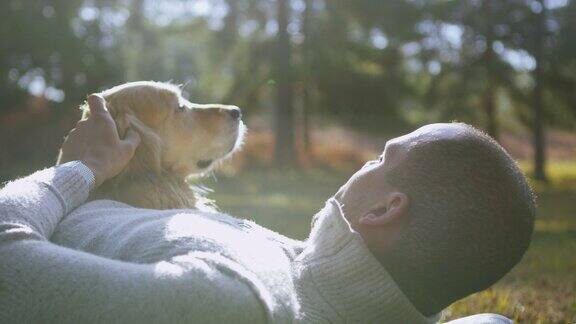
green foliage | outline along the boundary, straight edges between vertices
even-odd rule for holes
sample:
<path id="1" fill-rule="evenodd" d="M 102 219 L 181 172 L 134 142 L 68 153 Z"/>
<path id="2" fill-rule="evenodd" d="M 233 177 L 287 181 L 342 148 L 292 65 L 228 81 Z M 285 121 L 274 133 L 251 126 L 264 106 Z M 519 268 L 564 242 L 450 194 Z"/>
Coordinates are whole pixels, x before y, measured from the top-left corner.
<path id="1" fill-rule="evenodd" d="M 517 118 L 521 125 L 531 126 L 530 93 L 533 82 L 530 74 L 510 62 L 510 54 L 530 62 L 534 49 L 533 35 L 536 3 L 524 0 L 450 1 L 305 0 L 291 2 L 290 31 L 294 51 L 293 62 L 296 95 L 301 96 L 302 79 L 306 76 L 314 114 L 327 116 L 357 128 L 391 133 L 421 123 L 458 118 L 484 127 L 492 123 L 515 124 L 508 120 L 488 120 L 485 112 L 487 99 L 493 100 L 496 110 L 509 110 L 515 113 L 503 116 Z M 209 2 L 213 7 L 201 14 L 186 9 L 205 2 L 197 0 L 168 0 L 162 5 L 153 1 L 118 0 L 64 1 L 51 0 L 42 2 L 3 1 L 0 8 L 7 18 L 0 21 L 0 34 L 3 40 L 0 54 L 0 110 L 14 109 L 26 100 L 31 78 L 38 75 L 48 87 L 63 90 L 66 105 L 76 104 L 85 94 L 120 82 L 141 79 L 171 80 L 183 84 L 193 100 L 236 103 L 255 113 L 270 108 L 272 92 L 267 82 L 274 79 L 275 2 L 259 0 L 225 0 Z M 549 82 L 547 119 L 558 126 L 573 128 L 576 73 L 574 30 L 576 12 L 574 1 L 548 10 L 547 53 L 549 60 L 546 77 Z M 306 32 L 303 23 L 304 5 L 309 5 Z M 171 6 L 183 11 L 167 10 Z"/>
<path id="2" fill-rule="evenodd" d="M 348 118 L 351 110 L 357 116 L 366 113 L 368 122 L 379 115 L 394 121 L 405 118 L 403 111 L 413 109 L 432 110 L 427 119 L 459 118 L 476 121 L 479 117 L 466 112 L 479 104 L 475 99 L 489 82 L 515 93 L 508 95 L 514 104 L 524 105 L 529 87 L 515 80 L 521 73 L 506 60 L 506 50 L 521 50 L 529 54 L 533 52 L 534 2 L 521 0 L 493 1 L 392 1 L 310 0 L 310 32 L 306 34 L 312 57 L 305 68 L 312 70 L 313 86 L 318 97 L 317 110 Z M 243 101 L 247 97 L 255 101 L 252 106 L 261 106 L 266 96 L 265 81 L 270 79 L 273 52 L 270 44 L 274 39 L 274 3 L 260 0 L 215 1 L 213 10 L 201 16 L 190 11 L 165 13 L 165 7 L 151 1 L 52 1 L 38 3 L 3 1 L 0 8 L 6 18 L 1 21 L 0 34 L 3 38 L 1 53 L 2 94 L 0 108 L 6 109 L 8 100 L 22 94 L 23 76 L 34 71 L 42 76 L 48 85 L 64 90 L 67 96 L 74 96 L 122 81 L 133 79 L 157 79 L 188 83 L 186 88 L 203 100 Z M 554 106 L 573 107 L 573 92 L 568 89 L 574 82 L 574 32 L 575 4 L 570 0 L 567 5 L 549 10 L 549 78 L 555 86 L 550 92 L 561 95 Z M 294 59 L 296 70 L 304 63 L 299 48 L 302 43 L 302 9 L 293 2 L 291 34 L 297 55 Z M 493 45 L 494 59 L 486 67 L 483 58 L 488 43 Z M 166 3 L 184 8 L 200 1 L 171 1 Z M 488 80 L 484 69 L 493 74 Z"/>
<path id="3" fill-rule="evenodd" d="M 22 129 L 33 128 L 35 137 L 62 137 L 77 116 L 73 110 L 87 94 L 126 81 L 149 79 L 179 83 L 194 102 L 218 101 L 240 105 L 247 115 L 274 115 L 283 101 L 275 101 L 279 81 L 285 74 L 293 92 L 286 107 L 301 106 L 306 115 L 315 115 L 317 120 L 335 120 L 344 125 L 365 131 L 392 134 L 424 123 L 457 119 L 485 128 L 496 136 L 499 129 L 530 129 L 542 123 L 573 130 L 576 123 L 576 41 L 575 37 L 576 1 L 552 1 L 543 9 L 540 1 L 516 0 L 456 1 L 292 0 L 288 9 L 288 33 L 290 37 L 291 65 L 279 71 L 278 30 L 276 1 L 254 0 L 168 0 L 160 2 L 147 0 L 50 0 L 39 2 L 8 0 L 1 3 L 0 38 L 0 122 L 14 128 L 1 130 L 2 138 L 20 138 Z M 46 112 L 43 121 L 54 126 L 32 127 L 30 105 L 36 96 L 48 100 L 41 105 Z M 9 148 L 5 159 L 0 154 L 0 163 L 8 165 L 26 159 L 44 164 L 49 161 L 33 154 L 20 154 Z M 544 117 L 535 120 L 533 110 L 535 84 L 543 84 Z M 535 58 L 539 60 L 543 73 L 535 77 Z M 57 146 L 54 141 L 39 145 L 55 151 Z M 19 123 L 13 124 L 9 112 L 17 112 Z M 11 147 L 16 144 L 7 141 L 4 146 Z M 307 121 L 301 128 L 309 128 Z"/>
<path id="4" fill-rule="evenodd" d="M 82 20 L 78 17 L 84 1 L 52 0 L 40 2 L 5 1 L 0 4 L 0 10 L 3 14 L 3 18 L 0 22 L 0 36 L 2 40 L 0 51 L 0 111 L 16 108 L 24 98 L 20 95 L 30 84 L 35 77 L 44 81 L 46 87 L 63 90 L 65 94 L 64 100 L 71 101 L 84 97 L 87 92 L 95 90 L 105 85 L 122 80 L 117 63 L 117 47 L 106 43 L 106 33 L 99 19 Z M 97 6 L 93 10 L 100 10 Z"/>

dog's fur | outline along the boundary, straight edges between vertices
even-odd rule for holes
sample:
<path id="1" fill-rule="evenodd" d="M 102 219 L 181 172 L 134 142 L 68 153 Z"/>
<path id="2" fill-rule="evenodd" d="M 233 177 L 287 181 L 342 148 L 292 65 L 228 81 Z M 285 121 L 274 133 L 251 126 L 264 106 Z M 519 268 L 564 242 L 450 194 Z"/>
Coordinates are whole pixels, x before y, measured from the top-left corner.
<path id="1" fill-rule="evenodd" d="M 128 83 L 114 87 L 101 93 L 106 102 L 106 106 L 116 123 L 119 135 L 123 137 L 129 127 L 139 133 L 141 141 L 133 158 L 119 175 L 106 181 L 91 195 L 91 199 L 110 199 L 124 202 L 136 207 L 159 209 L 194 208 L 200 207 L 199 190 L 190 183 L 191 179 L 206 174 L 220 162 L 230 156 L 241 144 L 245 127 L 239 118 L 234 117 L 233 110 L 240 111 L 234 106 L 194 104 L 183 98 L 179 87 L 171 84 L 148 81 Z M 90 113 L 85 103 L 81 108 L 83 112 L 82 119 L 87 119 Z"/>

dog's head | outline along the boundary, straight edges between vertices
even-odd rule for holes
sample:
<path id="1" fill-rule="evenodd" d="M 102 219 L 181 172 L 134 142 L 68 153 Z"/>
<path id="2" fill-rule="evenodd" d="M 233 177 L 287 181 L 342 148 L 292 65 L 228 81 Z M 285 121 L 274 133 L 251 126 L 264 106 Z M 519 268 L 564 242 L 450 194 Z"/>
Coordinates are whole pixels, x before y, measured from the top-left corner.
<path id="1" fill-rule="evenodd" d="M 184 177 L 203 174 L 210 170 L 219 162 L 231 155 L 241 144 L 245 128 L 241 120 L 241 113 L 239 107 L 213 104 L 201 105 L 192 103 L 183 97 L 179 87 L 171 84 L 148 81 L 128 83 L 114 87 L 101 93 L 105 100 L 108 109 L 116 123 L 119 134 L 122 138 L 129 127 L 139 133 L 142 141 L 133 158 L 128 165 L 125 172 L 140 172 L 169 173 Z M 89 111 L 84 107 L 83 119 L 88 117 Z"/>

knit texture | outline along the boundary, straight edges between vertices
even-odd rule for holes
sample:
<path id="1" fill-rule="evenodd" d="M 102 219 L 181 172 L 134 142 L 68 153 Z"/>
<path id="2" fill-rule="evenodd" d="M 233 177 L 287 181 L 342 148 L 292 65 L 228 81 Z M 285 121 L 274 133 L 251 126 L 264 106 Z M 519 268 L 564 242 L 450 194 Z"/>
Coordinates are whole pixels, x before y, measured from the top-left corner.
<path id="1" fill-rule="evenodd" d="M 357 233 L 350 229 L 336 201 L 331 199 L 317 215 L 310 237 L 306 242 L 295 241 L 250 222 L 219 213 L 210 213 L 193 210 L 157 210 L 137 209 L 115 201 L 97 200 L 74 209 L 88 197 L 89 183 L 76 164 L 65 164 L 8 184 L 0 193 L 0 322 L 85 323 L 178 323 L 182 322 L 215 323 L 288 323 L 292 322 L 425 323 L 434 322 L 435 318 L 426 318 L 417 312 L 384 269 L 370 253 Z"/>
<path id="2" fill-rule="evenodd" d="M 301 316 L 303 322 L 358 323 L 435 323 L 440 316 L 428 318 L 424 316 L 416 309 L 402 292 L 393 279 L 370 252 L 359 234 L 352 229 L 343 214 L 340 204 L 334 199 L 329 199 L 324 208 L 315 216 L 313 228 L 305 249 L 295 261 L 296 283 L 302 304 Z"/>

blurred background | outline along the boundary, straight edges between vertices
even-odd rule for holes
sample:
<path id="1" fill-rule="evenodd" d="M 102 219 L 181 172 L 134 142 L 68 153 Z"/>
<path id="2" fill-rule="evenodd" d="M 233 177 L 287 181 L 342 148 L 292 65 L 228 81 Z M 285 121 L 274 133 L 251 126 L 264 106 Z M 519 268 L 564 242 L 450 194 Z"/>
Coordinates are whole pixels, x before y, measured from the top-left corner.
<path id="1" fill-rule="evenodd" d="M 538 221 L 533 243 L 522 263 L 493 288 L 456 303 L 446 313 L 447 319 L 480 312 L 496 312 L 526 323 L 572 323 L 576 322 L 576 93 L 576 0 L 161 0 L 45 0 L 31 1 L 1 0 L 0 5 L 0 178 L 3 182 L 53 164 L 63 137 L 81 116 L 77 108 L 88 94 L 130 81 L 145 80 L 169 81 L 182 85 L 185 95 L 193 102 L 234 104 L 241 107 L 250 130 L 243 151 L 201 183 L 215 190 L 211 195 L 223 211 L 252 220 L 299 240 L 307 237 L 311 216 L 361 164 L 379 154 L 387 140 L 430 122 L 465 121 L 488 132 L 510 151 L 529 176 L 539 196 Z"/>

